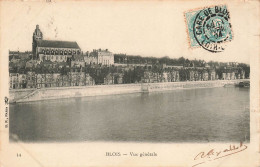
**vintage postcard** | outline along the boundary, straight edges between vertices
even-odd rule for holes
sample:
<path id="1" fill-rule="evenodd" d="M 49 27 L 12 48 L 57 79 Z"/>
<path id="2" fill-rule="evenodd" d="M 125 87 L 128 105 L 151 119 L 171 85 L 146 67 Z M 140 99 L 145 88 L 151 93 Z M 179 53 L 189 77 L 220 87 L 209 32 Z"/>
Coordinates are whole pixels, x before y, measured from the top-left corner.
<path id="1" fill-rule="evenodd" d="M 0 167 L 80 167 L 119 166 L 212 167 L 260 167 L 260 136 L 259 97 L 260 31 L 260 1 L 255 0 L 241 1 L 208 1 L 196 0 L 129 1 L 125 0 L 117 1 L 50 0 L 42 1 L 0 1 L 0 69 L 1 80 L 0 85 L 0 123 Z"/>

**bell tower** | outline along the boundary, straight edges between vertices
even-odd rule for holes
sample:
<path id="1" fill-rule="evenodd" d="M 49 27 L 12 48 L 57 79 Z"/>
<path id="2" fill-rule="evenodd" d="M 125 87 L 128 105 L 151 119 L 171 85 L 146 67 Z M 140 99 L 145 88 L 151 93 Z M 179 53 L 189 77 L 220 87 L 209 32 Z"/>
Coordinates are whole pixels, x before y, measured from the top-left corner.
<path id="1" fill-rule="evenodd" d="M 42 40 L 43 39 L 43 35 L 40 29 L 39 30 L 39 25 L 36 25 L 36 28 L 33 34 L 33 35 L 32 39 L 33 37 L 32 48 L 33 59 L 37 59 L 37 54 L 36 51 L 37 53 L 36 49 L 37 45 L 37 41 Z"/>

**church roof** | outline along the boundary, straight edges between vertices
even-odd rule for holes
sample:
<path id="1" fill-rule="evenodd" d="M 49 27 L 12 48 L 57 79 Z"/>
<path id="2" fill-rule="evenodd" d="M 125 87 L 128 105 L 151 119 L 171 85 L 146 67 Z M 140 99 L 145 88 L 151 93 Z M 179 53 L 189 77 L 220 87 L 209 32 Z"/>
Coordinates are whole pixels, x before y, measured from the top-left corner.
<path id="1" fill-rule="evenodd" d="M 59 48 L 67 48 L 80 49 L 77 43 L 78 42 L 72 41 L 63 41 L 47 40 L 38 40 L 37 42 L 37 46 L 40 47 L 44 47 Z"/>

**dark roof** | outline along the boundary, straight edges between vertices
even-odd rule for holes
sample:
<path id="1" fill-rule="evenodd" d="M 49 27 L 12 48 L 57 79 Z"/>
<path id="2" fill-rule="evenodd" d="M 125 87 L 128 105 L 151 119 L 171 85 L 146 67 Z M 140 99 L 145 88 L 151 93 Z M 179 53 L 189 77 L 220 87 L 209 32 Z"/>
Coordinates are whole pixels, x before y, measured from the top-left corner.
<path id="1" fill-rule="evenodd" d="M 79 47 L 77 43 L 78 42 L 72 41 L 62 41 L 46 40 L 41 40 L 37 41 L 37 46 L 40 47 L 44 47 L 59 48 L 74 48 L 79 49 Z"/>

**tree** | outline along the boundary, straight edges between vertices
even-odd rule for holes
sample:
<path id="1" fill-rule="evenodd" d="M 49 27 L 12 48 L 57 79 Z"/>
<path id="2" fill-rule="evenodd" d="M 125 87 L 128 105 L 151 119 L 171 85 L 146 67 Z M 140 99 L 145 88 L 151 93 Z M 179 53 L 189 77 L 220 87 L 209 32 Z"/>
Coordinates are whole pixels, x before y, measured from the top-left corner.
<path id="1" fill-rule="evenodd" d="M 183 65 L 184 67 L 185 63 L 185 58 L 184 57 L 180 57 L 177 61 L 179 65 Z"/>
<path id="2" fill-rule="evenodd" d="M 240 63 L 239 62 L 238 67 L 241 67 L 245 72 L 245 78 L 249 78 L 250 76 L 249 77 L 250 73 L 250 66 L 246 64 L 242 63 Z"/>

